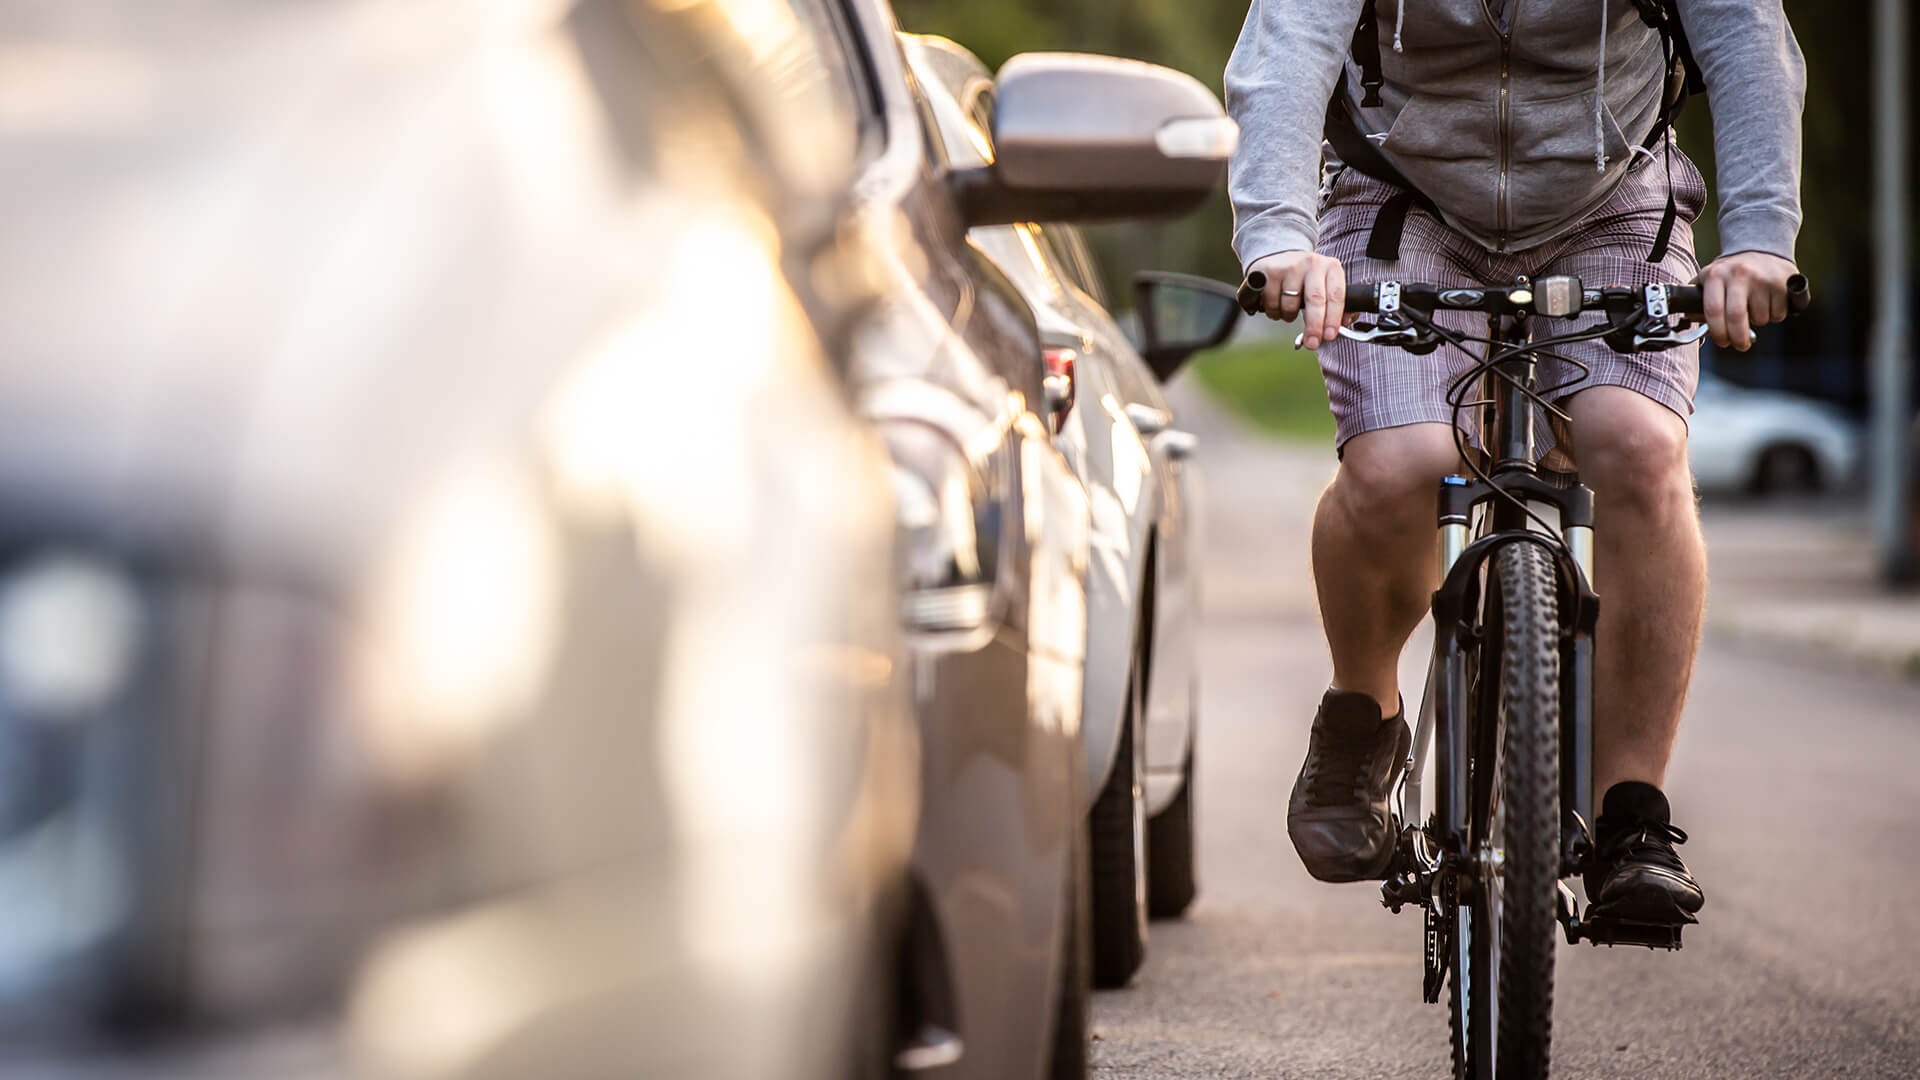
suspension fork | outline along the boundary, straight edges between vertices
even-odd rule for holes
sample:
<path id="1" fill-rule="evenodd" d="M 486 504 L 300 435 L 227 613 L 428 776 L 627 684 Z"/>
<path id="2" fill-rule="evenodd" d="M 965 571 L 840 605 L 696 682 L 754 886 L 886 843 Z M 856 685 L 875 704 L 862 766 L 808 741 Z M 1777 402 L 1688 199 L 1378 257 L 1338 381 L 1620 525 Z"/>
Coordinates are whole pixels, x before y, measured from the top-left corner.
<path id="1" fill-rule="evenodd" d="M 1537 361 L 1525 353 L 1502 363 L 1513 383 L 1489 372 L 1483 397 L 1495 403 L 1490 422 L 1482 424 L 1482 446 L 1500 447 L 1492 472 L 1495 484 L 1454 476 L 1443 479 L 1439 495 L 1440 569 L 1442 588 L 1434 597 L 1435 639 L 1429 691 L 1436 766 L 1435 814 L 1442 850 L 1462 853 L 1468 840 L 1471 794 L 1465 767 L 1471 752 L 1469 721 L 1472 705 L 1466 651 L 1472 639 L 1471 613 L 1478 608 L 1478 567 L 1491 555 L 1493 536 L 1529 529 L 1526 503 L 1547 503 L 1558 508 L 1564 545 L 1561 567 L 1562 657 L 1562 740 L 1563 874 L 1580 870 L 1590 846 L 1594 796 L 1592 788 L 1593 659 L 1599 600 L 1593 590 L 1593 494 L 1584 484 L 1563 488 L 1545 482 L 1535 466 L 1534 404 L 1527 392 L 1536 389 Z M 1524 318 L 1491 317 L 1488 337 L 1510 347 L 1531 341 L 1531 329 Z M 1472 542 L 1473 510 L 1490 501 L 1486 537 Z M 1423 749 L 1429 716 L 1424 709 L 1416 747 Z"/>

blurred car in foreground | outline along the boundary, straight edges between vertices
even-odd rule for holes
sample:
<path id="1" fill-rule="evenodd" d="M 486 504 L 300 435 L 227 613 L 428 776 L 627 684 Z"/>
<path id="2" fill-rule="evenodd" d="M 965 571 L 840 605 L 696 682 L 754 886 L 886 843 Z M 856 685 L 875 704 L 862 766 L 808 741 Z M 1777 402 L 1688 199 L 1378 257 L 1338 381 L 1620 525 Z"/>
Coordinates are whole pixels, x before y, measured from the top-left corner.
<path id="1" fill-rule="evenodd" d="M 1196 687 L 1193 640 L 1198 606 L 1191 435 L 1178 430 L 1161 386 L 1193 352 L 1221 343 L 1241 321 L 1231 287 L 1175 275 L 1143 275 L 1139 286 L 1153 340 L 1145 349 L 1159 362 L 1151 366 L 1110 315 L 1087 242 L 1073 224 L 1025 222 L 974 227 L 969 237 L 1012 281 L 1035 311 L 1047 363 L 1058 444 L 1088 491 L 1094 552 L 1086 576 L 1088 627 L 1082 718 L 1093 879 L 1093 957 L 1095 985 L 1118 986 L 1129 980 L 1144 958 L 1147 914 L 1168 918 L 1184 911 L 1195 895 L 1192 776 Z M 953 167 L 981 168 L 993 160 L 996 105 L 994 77 L 972 53 L 946 38 L 906 34 L 902 42 L 936 119 L 946 156 Z"/>
<path id="2" fill-rule="evenodd" d="M 833 77 L 798 27 L 713 2 L 210 3 L 186 6 L 81 2 L 11 8 L 0 20 L 5 55 L 37 65 L 0 126 L 0 192 L 11 209 L 0 290 L 0 1076 L 823 1077 L 883 1071 L 892 1032 L 860 1026 L 898 933 L 917 799 L 917 740 L 905 705 L 886 462 L 834 368 L 866 292 L 858 254 L 836 240 L 849 126 L 824 88 Z"/>
<path id="3" fill-rule="evenodd" d="M 1699 487 L 1704 490 L 1736 491 L 1757 494 L 1825 491 L 1847 487 L 1855 481 L 1861 462 L 1863 438 L 1860 425 L 1835 406 L 1784 392 L 1739 386 L 1709 372 L 1702 372 L 1689 429 L 1689 457 Z"/>
<path id="4" fill-rule="evenodd" d="M 860 406 L 893 452 L 903 546 L 902 601 L 913 654 L 911 676 L 923 746 L 922 809 L 912 865 L 915 897 L 903 960 L 901 1070 L 953 1078 L 1079 1077 L 1085 1073 L 1087 992 L 1080 685 L 1088 631 L 1083 586 L 1088 544 L 1086 494 L 1052 442 L 1039 337 L 1032 310 L 1013 285 L 966 237 L 969 227 L 1023 220 L 1150 216 L 1195 209 L 1221 181 L 1234 130 L 1217 101 L 1193 79 L 1146 65 L 1087 56 L 1031 54 L 1010 60 L 999 81 L 998 160 L 979 168 L 945 160 L 906 62 L 885 0 L 795 0 L 828 49 L 842 50 L 849 98 L 866 106 L 856 199 L 862 230 L 887 257 L 878 268 L 882 304 L 859 336 L 854 355 Z"/>

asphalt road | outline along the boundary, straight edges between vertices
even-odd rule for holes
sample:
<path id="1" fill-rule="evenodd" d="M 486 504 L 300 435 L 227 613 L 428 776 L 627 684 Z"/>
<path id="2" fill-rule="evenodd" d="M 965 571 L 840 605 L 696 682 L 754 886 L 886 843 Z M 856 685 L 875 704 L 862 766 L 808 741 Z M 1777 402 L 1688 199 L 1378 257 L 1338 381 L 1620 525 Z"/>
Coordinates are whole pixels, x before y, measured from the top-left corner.
<path id="1" fill-rule="evenodd" d="M 1703 655 L 1669 786 L 1679 823 L 1694 839 L 1681 850 L 1707 890 L 1708 906 L 1679 953 L 1561 946 L 1556 997 L 1556 1077 L 1920 1077 L 1920 685 L 1824 666 L 1805 657 L 1710 641 Z M 1420 1002 L 1419 914 L 1387 914 L 1374 886 L 1314 883 L 1300 866 L 1284 833 L 1284 804 L 1329 667 L 1306 574 L 1305 516 L 1331 469 L 1331 454 L 1286 450 L 1245 437 L 1193 400 L 1182 400 L 1183 418 L 1202 435 L 1208 551 L 1198 772 L 1201 896 L 1184 922 L 1154 924 L 1148 962 L 1133 987 L 1095 998 L 1096 1077 L 1430 1077 L 1446 1075 L 1446 1009 Z M 1424 664 L 1410 648 L 1402 683 L 1417 687 Z"/>

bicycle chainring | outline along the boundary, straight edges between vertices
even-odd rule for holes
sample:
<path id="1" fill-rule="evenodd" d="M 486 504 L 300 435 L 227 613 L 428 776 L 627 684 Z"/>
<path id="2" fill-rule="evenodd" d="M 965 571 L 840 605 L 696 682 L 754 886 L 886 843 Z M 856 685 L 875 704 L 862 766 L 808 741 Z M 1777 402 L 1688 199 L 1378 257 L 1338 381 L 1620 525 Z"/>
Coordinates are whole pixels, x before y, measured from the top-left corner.
<path id="1" fill-rule="evenodd" d="M 1436 879 L 1432 896 L 1424 907 L 1423 957 L 1424 961 L 1423 1000 L 1429 1004 L 1438 1003 L 1445 986 L 1447 973 L 1452 963 L 1455 896 L 1454 875 L 1442 872 Z"/>

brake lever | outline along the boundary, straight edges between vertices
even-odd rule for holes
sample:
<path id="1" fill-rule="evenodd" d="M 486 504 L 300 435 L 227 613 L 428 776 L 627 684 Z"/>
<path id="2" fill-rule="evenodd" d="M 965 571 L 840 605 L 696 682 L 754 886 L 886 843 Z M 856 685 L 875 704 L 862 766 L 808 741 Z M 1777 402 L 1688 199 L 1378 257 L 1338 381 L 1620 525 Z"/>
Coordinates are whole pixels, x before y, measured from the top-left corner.
<path id="1" fill-rule="evenodd" d="M 1662 333 L 1647 333 L 1655 327 L 1644 324 L 1635 328 L 1632 338 L 1634 351 L 1641 352 L 1661 351 L 1691 344 L 1700 340 L 1710 331 L 1707 324 L 1693 324 L 1683 321 L 1677 326 L 1668 324 L 1663 320 L 1648 320 L 1657 324 Z"/>
<path id="2" fill-rule="evenodd" d="M 1343 325 L 1337 329 L 1341 337 L 1367 344 L 1401 347 L 1415 353 L 1432 352 L 1441 342 L 1439 336 L 1428 329 L 1388 315 L 1377 321 L 1361 320 L 1351 327 Z M 1295 348 L 1303 348 L 1304 334 L 1295 336 Z"/>
<path id="3" fill-rule="evenodd" d="M 1643 305 L 1639 318 L 1616 315 L 1614 327 L 1605 337 L 1609 345 L 1621 352 L 1649 352 L 1662 351 L 1695 343 L 1708 334 L 1709 328 L 1705 323 L 1696 324 L 1683 315 L 1678 323 L 1670 322 L 1669 286 L 1655 283 L 1643 287 Z"/>
<path id="4" fill-rule="evenodd" d="M 1664 317 L 1647 316 L 1635 321 L 1618 325 L 1604 336 L 1607 343 L 1619 352 L 1629 353 L 1662 351 L 1695 343 L 1710 331 L 1705 323 L 1694 324 L 1684 319 L 1677 325 L 1671 323 Z"/>

